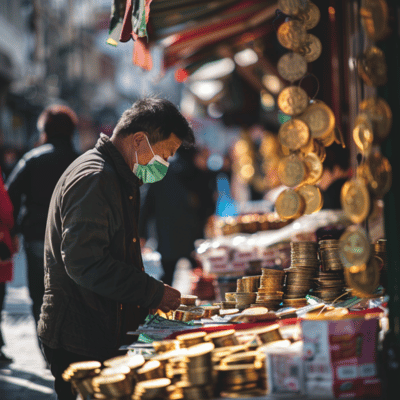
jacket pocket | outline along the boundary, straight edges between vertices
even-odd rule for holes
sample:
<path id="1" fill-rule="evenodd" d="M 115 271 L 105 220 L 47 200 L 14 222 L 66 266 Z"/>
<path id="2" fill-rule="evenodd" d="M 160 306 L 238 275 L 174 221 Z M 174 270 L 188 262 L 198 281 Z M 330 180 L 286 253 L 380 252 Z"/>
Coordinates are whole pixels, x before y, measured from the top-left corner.
<path id="1" fill-rule="evenodd" d="M 60 295 L 56 296 L 53 294 L 44 294 L 40 318 L 38 325 L 38 335 L 53 345 L 58 346 L 60 345 L 60 335 L 63 322 L 67 311 L 69 300 L 66 296 Z"/>

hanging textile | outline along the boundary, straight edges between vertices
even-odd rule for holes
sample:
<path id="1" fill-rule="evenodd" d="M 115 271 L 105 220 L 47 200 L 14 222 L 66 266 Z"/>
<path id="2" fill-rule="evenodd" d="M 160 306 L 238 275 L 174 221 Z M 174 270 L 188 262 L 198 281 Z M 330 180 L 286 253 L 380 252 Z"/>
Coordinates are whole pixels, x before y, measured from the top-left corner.
<path id="1" fill-rule="evenodd" d="M 112 7 L 110 23 L 109 28 L 109 36 L 106 43 L 114 46 L 117 46 L 122 31 L 123 21 L 125 13 L 126 4 L 126 0 L 114 0 Z"/>

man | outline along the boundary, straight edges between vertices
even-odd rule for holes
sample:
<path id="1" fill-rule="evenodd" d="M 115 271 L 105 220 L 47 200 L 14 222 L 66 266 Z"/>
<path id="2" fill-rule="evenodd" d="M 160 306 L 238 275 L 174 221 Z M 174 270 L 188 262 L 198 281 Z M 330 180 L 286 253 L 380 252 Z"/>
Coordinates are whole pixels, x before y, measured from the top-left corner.
<path id="1" fill-rule="evenodd" d="M 117 355 L 120 345 L 134 341 L 125 335 L 127 331 L 136 329 L 149 309 L 160 309 L 165 312 L 176 309 L 180 304 L 180 292 L 144 273 L 138 232 L 139 202 L 139 188 L 142 183 L 149 183 L 161 180 L 167 171 L 169 157 L 173 156 L 182 143 L 194 144 L 193 133 L 188 123 L 172 103 L 162 99 L 147 98 L 136 102 L 131 108 L 125 111 L 115 127 L 111 139 L 102 134 L 94 148 L 88 151 L 71 164 L 60 179 L 52 196 L 47 222 L 45 242 L 45 292 L 38 330 L 55 382 L 55 389 L 60 399 L 73 399 L 69 384 L 63 381 L 61 375 L 71 362 L 89 360 L 101 361 Z"/>
<path id="2" fill-rule="evenodd" d="M 44 293 L 44 242 L 47 214 L 52 193 L 60 177 L 65 170 L 78 156 L 72 145 L 72 139 L 78 120 L 76 114 L 69 107 L 62 105 L 53 105 L 46 108 L 41 114 L 38 119 L 37 127 L 40 133 L 39 146 L 25 154 L 12 171 L 6 183 L 10 197 L 14 207 L 14 218 L 16 225 L 11 235 L 22 233 L 27 262 L 28 284 L 29 291 L 32 302 L 32 312 L 37 326 Z M 21 214 L 21 218 L 17 217 Z"/>

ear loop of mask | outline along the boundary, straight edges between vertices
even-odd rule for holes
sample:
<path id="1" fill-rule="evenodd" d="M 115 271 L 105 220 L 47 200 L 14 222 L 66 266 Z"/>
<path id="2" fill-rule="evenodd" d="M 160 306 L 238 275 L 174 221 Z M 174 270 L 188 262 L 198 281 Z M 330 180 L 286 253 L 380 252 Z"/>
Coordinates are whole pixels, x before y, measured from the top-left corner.
<path id="1" fill-rule="evenodd" d="M 145 135 L 145 137 L 147 141 L 151 151 L 153 155 L 153 159 L 155 156 L 154 151 L 153 151 L 148 139 L 147 135 Z M 135 149 L 136 163 L 138 165 L 139 165 L 138 160 L 137 152 Z"/>

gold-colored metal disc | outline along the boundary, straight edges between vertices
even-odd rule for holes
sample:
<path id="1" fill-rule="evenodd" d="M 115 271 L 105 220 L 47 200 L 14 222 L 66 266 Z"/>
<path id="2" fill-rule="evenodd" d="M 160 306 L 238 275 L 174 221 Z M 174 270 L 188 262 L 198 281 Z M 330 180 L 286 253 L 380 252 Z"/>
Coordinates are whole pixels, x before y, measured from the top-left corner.
<path id="1" fill-rule="evenodd" d="M 307 9 L 307 8 L 309 1 L 307 0 L 279 0 L 278 3 L 278 8 L 284 13 L 291 16 L 296 15 L 300 12 Z"/>
<path id="2" fill-rule="evenodd" d="M 278 105 L 281 111 L 286 114 L 291 115 L 297 115 L 302 113 L 306 110 L 309 101 L 307 93 L 301 88 L 297 86 L 289 86 L 281 91 L 278 97 Z"/>
<path id="3" fill-rule="evenodd" d="M 305 179 L 307 172 L 306 166 L 302 160 L 295 154 L 292 154 L 288 156 L 281 159 L 278 166 L 278 177 L 281 183 L 286 186 L 290 187 L 294 187 L 298 185 Z"/>
<path id="4" fill-rule="evenodd" d="M 383 99 L 378 97 L 371 97 L 364 100 L 360 103 L 359 108 L 360 112 L 366 113 L 370 119 L 372 124 L 374 137 L 374 142 L 379 143 L 385 139 L 386 139 L 390 131 L 392 124 L 392 112 L 390 107 L 387 102 Z"/>
<path id="5" fill-rule="evenodd" d="M 284 47 L 291 50 L 296 50 L 300 48 L 304 42 L 306 38 L 307 33 L 305 28 L 303 24 L 299 21 L 295 20 L 291 20 L 280 25 L 277 32 L 277 37 L 280 44 Z"/>
<path id="6" fill-rule="evenodd" d="M 306 30 L 309 30 L 313 28 L 319 23 L 320 19 L 320 11 L 318 7 L 312 2 L 308 0 L 308 4 L 307 8 L 303 11 L 300 11 L 296 16 L 296 18 L 300 20 L 303 23 Z"/>
<path id="7" fill-rule="evenodd" d="M 317 36 L 311 34 L 307 34 L 306 38 L 303 44 L 299 47 L 298 51 L 305 59 L 309 64 L 319 58 L 322 52 L 322 46 L 321 42 Z"/>
<path id="8" fill-rule="evenodd" d="M 380 273 L 378 260 L 374 257 L 371 257 L 369 261 L 366 264 L 366 268 L 361 270 L 356 273 L 352 273 L 349 268 L 344 269 L 344 274 L 347 286 L 353 289 L 357 292 L 357 296 L 362 297 L 368 297 L 373 294 L 374 290 L 379 286 Z"/>
<path id="9" fill-rule="evenodd" d="M 349 268 L 353 266 L 358 266 L 366 264 L 369 259 L 371 250 L 370 242 L 367 235 L 366 231 L 362 227 L 358 226 L 349 226 L 346 230 L 341 236 L 339 240 L 339 256 L 342 263 L 344 267 Z"/>
<path id="10" fill-rule="evenodd" d="M 318 211 L 322 208 L 323 203 L 323 199 L 322 194 L 319 188 L 313 185 L 304 185 L 295 190 L 304 198 L 305 202 L 305 207 L 304 214 L 311 214 Z"/>
<path id="11" fill-rule="evenodd" d="M 319 139 L 324 147 L 328 147 L 334 143 L 335 139 L 335 129 L 334 129 L 326 136 Z"/>
<path id="12" fill-rule="evenodd" d="M 374 137 L 373 132 L 372 124 L 369 117 L 366 113 L 360 113 L 356 118 L 355 122 L 355 126 L 353 130 L 353 138 L 355 143 L 360 150 L 364 153 L 368 153 L 371 149 Z"/>
<path id="13" fill-rule="evenodd" d="M 280 76 L 285 79 L 291 82 L 297 81 L 303 77 L 307 71 L 307 62 L 303 56 L 297 53 L 289 52 L 281 56 L 277 64 L 277 69 Z"/>
<path id="14" fill-rule="evenodd" d="M 335 127 L 335 117 L 331 109 L 323 102 L 319 100 L 314 100 L 307 108 L 304 113 L 298 116 L 298 118 L 304 121 L 308 125 L 310 132 L 312 138 L 320 139 L 329 135 Z"/>
<path id="15" fill-rule="evenodd" d="M 303 213 L 305 208 L 305 203 L 303 199 L 295 190 L 291 189 L 286 189 L 279 195 L 276 201 L 275 206 L 277 212 L 281 219 L 284 220 L 292 219 L 300 217 Z"/>
<path id="16" fill-rule="evenodd" d="M 362 0 L 361 4 L 360 13 L 361 18 L 362 22 L 365 32 L 369 39 L 373 41 L 378 41 L 386 37 L 389 31 L 388 27 L 389 13 L 387 4 L 385 0 Z"/>
<path id="17" fill-rule="evenodd" d="M 360 56 L 357 63 L 357 67 L 358 73 L 366 85 L 371 86 L 381 86 L 387 84 L 387 66 L 384 54 L 382 50 L 375 46 L 371 46 Z"/>
<path id="18" fill-rule="evenodd" d="M 392 183 L 392 169 L 389 160 L 378 152 L 377 152 L 368 156 L 365 161 L 362 168 L 360 168 L 360 173 L 362 177 L 366 180 L 368 188 L 375 198 L 383 198 L 385 194 L 389 191 Z"/>
<path id="19" fill-rule="evenodd" d="M 318 182 L 322 175 L 323 171 L 323 165 L 320 159 L 317 154 L 311 152 L 309 153 L 308 153 L 304 159 L 304 161 L 307 167 L 308 173 L 307 177 L 306 178 L 303 183 L 309 185 L 313 185 Z"/>
<path id="20" fill-rule="evenodd" d="M 348 181 L 342 186 L 341 193 L 341 202 L 342 208 L 347 216 L 352 222 L 357 224 L 363 222 L 369 214 L 371 206 L 370 195 L 367 188 L 366 184 L 364 180 L 359 178 L 355 178 Z"/>
<path id="21" fill-rule="evenodd" d="M 278 134 L 278 138 L 282 146 L 284 146 L 293 151 L 297 150 L 306 145 L 309 141 L 310 135 L 308 126 L 302 121 L 298 119 L 293 118 L 283 124 L 282 124 L 279 130 Z"/>

